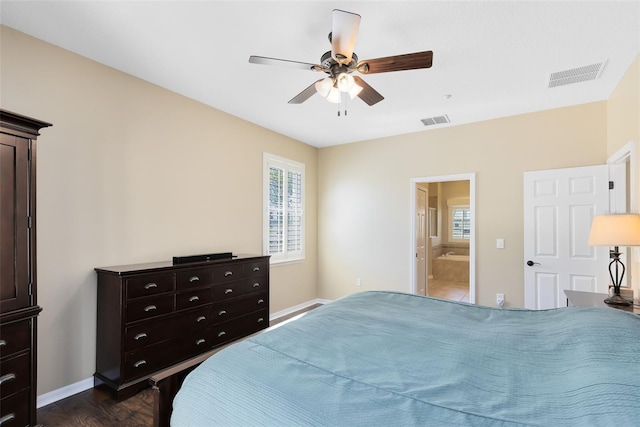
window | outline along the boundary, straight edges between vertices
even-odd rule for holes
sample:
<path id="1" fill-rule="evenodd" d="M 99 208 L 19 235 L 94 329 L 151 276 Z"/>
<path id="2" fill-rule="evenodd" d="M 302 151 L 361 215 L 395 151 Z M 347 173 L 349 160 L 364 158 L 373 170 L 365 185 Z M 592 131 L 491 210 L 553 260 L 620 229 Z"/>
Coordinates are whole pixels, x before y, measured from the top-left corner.
<path id="1" fill-rule="evenodd" d="M 271 255 L 271 263 L 283 262 L 304 259 L 304 173 L 305 169 L 304 164 L 266 153 L 264 153 L 263 180 L 264 191 L 263 200 L 264 207 L 263 218 L 263 250 L 265 255 Z"/>
<path id="2" fill-rule="evenodd" d="M 459 205 L 459 206 L 449 206 L 451 228 L 450 229 L 450 240 L 469 240 L 471 231 L 471 217 L 470 210 L 468 205 L 463 206 Z"/>

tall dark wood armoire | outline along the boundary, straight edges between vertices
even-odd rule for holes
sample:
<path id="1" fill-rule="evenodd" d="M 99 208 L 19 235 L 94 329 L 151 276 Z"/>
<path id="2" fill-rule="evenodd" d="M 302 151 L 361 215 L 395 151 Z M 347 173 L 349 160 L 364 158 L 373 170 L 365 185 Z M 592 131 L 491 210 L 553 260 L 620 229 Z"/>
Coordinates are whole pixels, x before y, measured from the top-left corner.
<path id="1" fill-rule="evenodd" d="M 11 427 L 31 426 L 36 424 L 36 331 L 37 317 L 42 309 L 37 305 L 36 294 L 36 167 L 36 139 L 41 128 L 51 126 L 51 124 L 0 109 L 0 400 L 0 425 Z"/>

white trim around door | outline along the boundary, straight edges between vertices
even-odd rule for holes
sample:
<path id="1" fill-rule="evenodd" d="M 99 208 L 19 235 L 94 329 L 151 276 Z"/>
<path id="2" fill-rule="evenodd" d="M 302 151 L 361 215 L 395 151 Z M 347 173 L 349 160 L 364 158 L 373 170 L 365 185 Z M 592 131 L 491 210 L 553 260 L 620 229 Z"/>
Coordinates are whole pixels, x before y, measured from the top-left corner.
<path id="1" fill-rule="evenodd" d="M 412 178 L 410 184 L 410 207 L 409 211 L 410 219 L 410 249 L 409 254 L 410 264 L 409 268 L 410 272 L 409 292 L 416 293 L 415 284 L 416 260 L 415 253 L 416 217 L 415 213 L 416 207 L 416 188 L 418 183 L 432 183 L 454 181 L 469 181 L 469 206 L 471 213 L 469 252 L 469 302 L 475 305 L 476 299 L 476 198 L 476 173 L 465 173 L 459 174 L 438 176 L 420 177 Z"/>

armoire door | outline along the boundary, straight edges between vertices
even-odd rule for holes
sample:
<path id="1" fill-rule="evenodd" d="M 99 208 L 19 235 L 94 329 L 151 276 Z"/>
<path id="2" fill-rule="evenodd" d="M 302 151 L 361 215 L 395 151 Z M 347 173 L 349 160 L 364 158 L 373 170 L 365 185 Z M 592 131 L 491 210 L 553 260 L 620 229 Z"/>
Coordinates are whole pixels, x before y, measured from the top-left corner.
<path id="1" fill-rule="evenodd" d="M 30 239 L 29 172 L 29 140 L 5 134 L 0 134 L 0 312 L 4 313 L 26 307 L 31 306 L 30 289 L 31 276 L 30 255 Z"/>

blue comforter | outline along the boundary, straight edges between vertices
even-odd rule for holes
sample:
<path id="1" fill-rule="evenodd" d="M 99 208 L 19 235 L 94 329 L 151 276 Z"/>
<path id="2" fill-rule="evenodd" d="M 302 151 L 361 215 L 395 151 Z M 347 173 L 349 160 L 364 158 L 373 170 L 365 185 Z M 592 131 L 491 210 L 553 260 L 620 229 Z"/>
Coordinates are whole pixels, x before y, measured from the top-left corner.
<path id="1" fill-rule="evenodd" d="M 608 308 L 567 308 L 538 311 L 489 308 L 394 292 L 361 292 L 315 309 L 299 319 L 226 348 L 210 358 L 189 375 L 175 399 L 172 426 L 453 426 L 640 426 L 640 316 Z"/>

